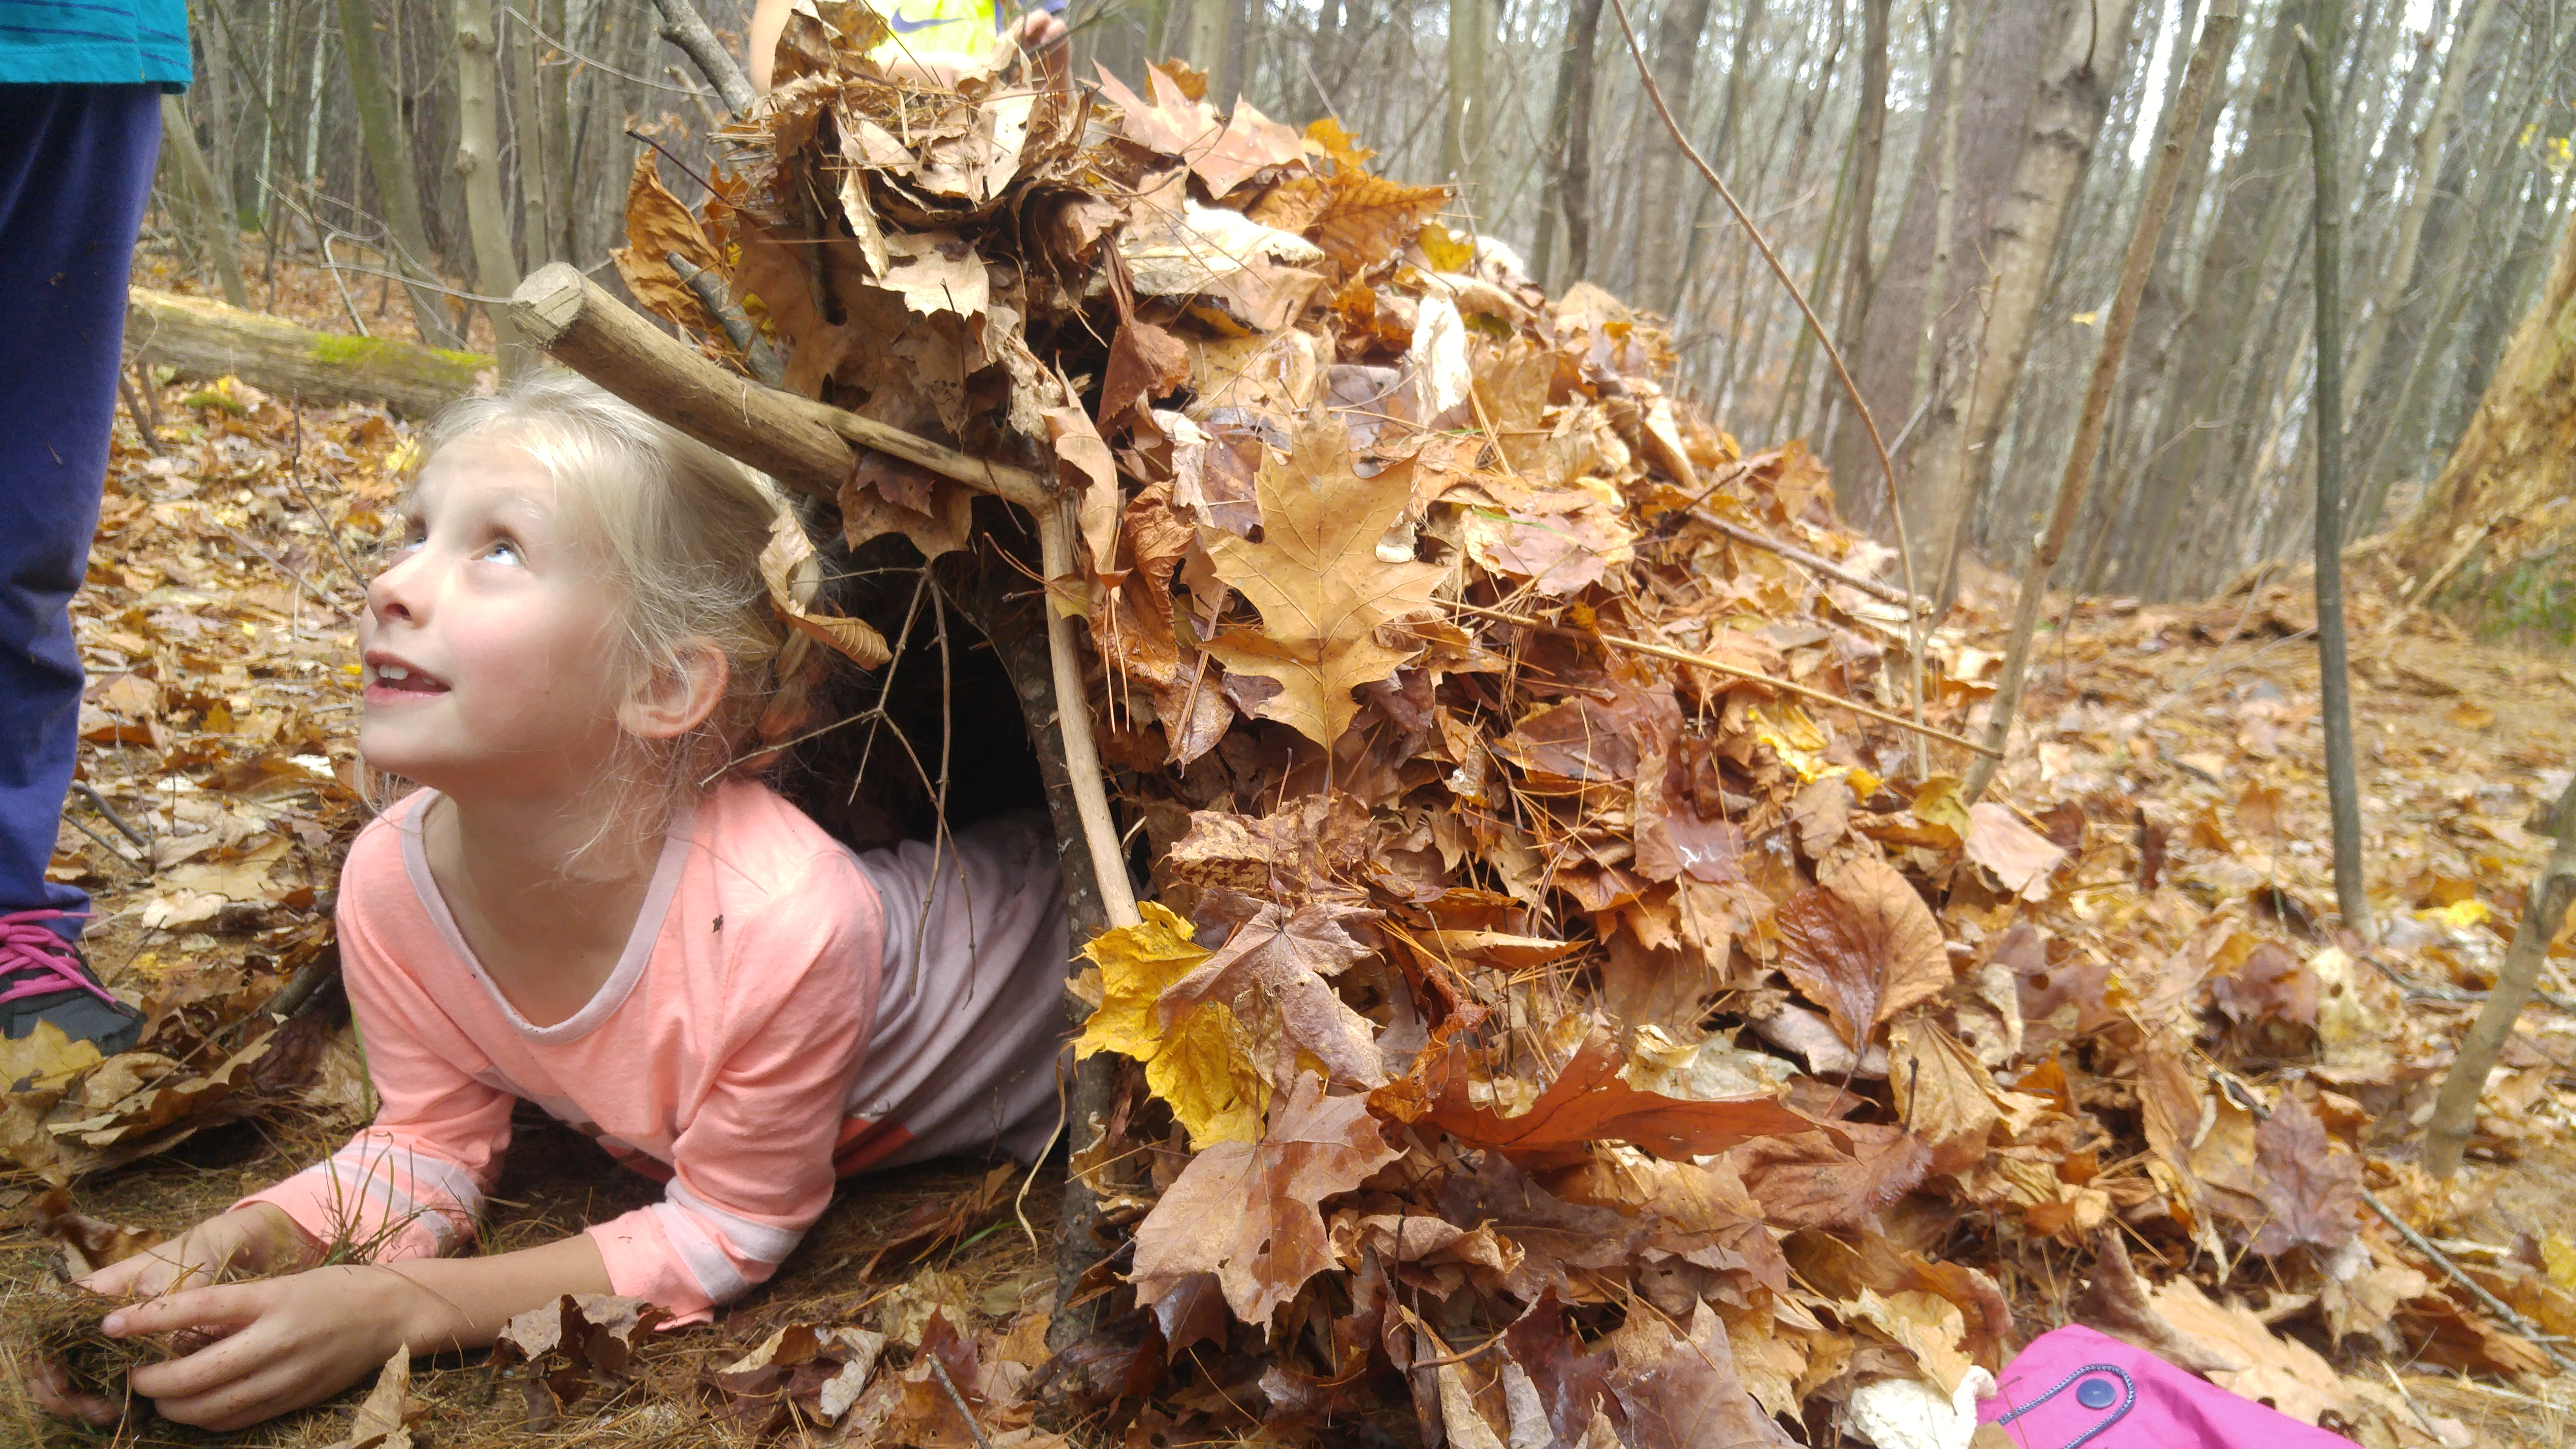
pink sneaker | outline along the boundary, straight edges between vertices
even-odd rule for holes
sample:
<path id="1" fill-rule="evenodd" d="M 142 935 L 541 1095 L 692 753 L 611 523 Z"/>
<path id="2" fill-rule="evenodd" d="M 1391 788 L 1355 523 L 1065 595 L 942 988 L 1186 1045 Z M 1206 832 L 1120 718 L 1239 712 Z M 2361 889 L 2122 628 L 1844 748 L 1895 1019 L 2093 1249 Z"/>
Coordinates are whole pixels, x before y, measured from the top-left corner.
<path id="1" fill-rule="evenodd" d="M 62 910 L 42 909 L 0 914 L 0 1035 L 13 1040 L 27 1036 L 39 1021 L 50 1021 L 70 1039 L 92 1041 L 103 1054 L 111 1055 L 131 1048 L 142 1033 L 142 1015 L 117 1000 L 99 982 L 79 950 L 45 923 L 66 917 Z"/>

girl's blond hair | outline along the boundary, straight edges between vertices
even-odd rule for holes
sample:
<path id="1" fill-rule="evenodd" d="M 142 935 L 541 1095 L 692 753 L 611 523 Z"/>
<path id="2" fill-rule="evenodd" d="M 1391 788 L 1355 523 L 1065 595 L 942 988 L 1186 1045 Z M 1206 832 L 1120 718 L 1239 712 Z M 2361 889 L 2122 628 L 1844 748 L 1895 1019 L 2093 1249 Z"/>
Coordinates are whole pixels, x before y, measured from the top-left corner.
<path id="1" fill-rule="evenodd" d="M 783 509 L 762 478 L 575 373 L 547 368 L 516 380 L 490 396 L 465 398 L 449 407 L 429 428 L 419 462 L 469 438 L 504 443 L 525 453 L 591 525 L 603 578 L 621 596 L 623 661 L 638 681 L 684 671 L 697 651 L 711 644 L 727 662 L 727 682 L 718 704 L 698 726 L 673 741 L 634 741 L 635 756 L 620 769 L 621 783 L 664 809 L 685 805 L 728 776 L 759 774 L 779 757 L 778 743 L 806 722 L 829 658 L 779 619 L 759 562 Z"/>

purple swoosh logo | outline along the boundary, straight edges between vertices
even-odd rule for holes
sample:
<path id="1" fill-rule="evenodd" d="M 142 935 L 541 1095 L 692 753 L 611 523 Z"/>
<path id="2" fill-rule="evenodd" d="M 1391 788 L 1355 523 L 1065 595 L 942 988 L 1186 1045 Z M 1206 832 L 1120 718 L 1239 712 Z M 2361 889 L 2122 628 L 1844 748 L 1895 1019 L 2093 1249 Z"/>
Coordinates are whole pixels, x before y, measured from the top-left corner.
<path id="1" fill-rule="evenodd" d="M 887 23 L 894 32 L 901 34 L 913 33 L 944 24 L 951 23 L 948 18 L 934 18 L 922 20 L 911 20 L 898 15 L 887 17 Z"/>

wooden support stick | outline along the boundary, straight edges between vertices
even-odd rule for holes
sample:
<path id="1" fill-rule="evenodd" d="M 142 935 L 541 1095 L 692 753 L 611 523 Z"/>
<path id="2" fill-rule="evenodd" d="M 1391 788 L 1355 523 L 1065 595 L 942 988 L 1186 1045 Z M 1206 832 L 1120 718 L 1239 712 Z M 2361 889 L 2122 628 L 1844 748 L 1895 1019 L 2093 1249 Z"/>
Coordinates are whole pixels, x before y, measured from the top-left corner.
<path id="1" fill-rule="evenodd" d="M 1141 922 L 1106 796 L 1102 771 L 1074 646 L 1071 623 L 1048 597 L 1042 601 L 1061 732 L 1071 788 L 1080 815 L 1106 917 L 1112 928 L 1132 926 Z M 1037 514 L 1042 569 L 1050 586 L 1057 579 L 1076 577 L 1073 500 L 1069 497 Z"/>
<path id="2" fill-rule="evenodd" d="M 1761 671 L 1661 645 L 1604 633 L 1589 633 L 1516 614 L 1459 602 L 1452 607 L 1570 639 L 1596 642 L 1615 648 L 1645 654 L 1755 682 L 1791 694 L 1802 696 L 1984 755 L 2000 758 L 2000 753 L 1993 748 L 1835 694 L 1770 676 Z"/>
<path id="3" fill-rule="evenodd" d="M 833 430 L 797 406 L 798 399 L 730 373 L 659 330 L 570 265 L 556 262 L 531 275 L 512 295 L 509 311 L 524 339 L 644 411 L 796 490 L 831 501 L 852 469 L 850 448 Z"/>
<path id="4" fill-rule="evenodd" d="M 510 302 L 513 319 L 529 342 L 640 409 L 801 492 L 832 501 L 851 470 L 853 444 L 886 453 L 1039 514 L 1053 506 L 1054 487 L 1034 472 L 984 460 L 814 399 L 767 387 L 727 371 L 666 334 L 569 265 L 556 262 L 523 281 Z"/>

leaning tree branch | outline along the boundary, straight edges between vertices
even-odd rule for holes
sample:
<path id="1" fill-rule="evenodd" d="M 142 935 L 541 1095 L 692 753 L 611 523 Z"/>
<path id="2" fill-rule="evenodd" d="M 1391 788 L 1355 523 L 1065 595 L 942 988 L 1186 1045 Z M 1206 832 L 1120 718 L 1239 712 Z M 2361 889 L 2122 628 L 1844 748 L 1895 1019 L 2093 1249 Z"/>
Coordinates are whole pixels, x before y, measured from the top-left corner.
<path id="1" fill-rule="evenodd" d="M 1691 143 L 1656 81 L 1636 33 L 1626 0 L 1611 0 L 1644 88 L 1669 134 L 1740 224 L 1779 283 L 1788 291 L 1823 351 L 1867 431 L 1880 464 L 1903 571 L 1904 591 L 1909 600 L 1921 597 L 1890 454 L 1871 413 L 1830 334 L 1758 226 L 1718 174 Z M 1909 623 L 1911 711 L 1918 732 L 1924 725 L 1923 629 L 1919 620 Z"/>
<path id="2" fill-rule="evenodd" d="M 2421 1161 L 2428 1172 L 2446 1179 L 2457 1170 L 2474 1127 L 2478 1101 L 2518 1017 L 2533 995 L 2547 953 L 2576 896 L 2576 777 L 2571 777 L 2547 824 L 2556 844 L 2528 893 L 2520 922 L 2484 1007 L 2461 1044 L 2439 1094 L 2427 1130 Z"/>
<path id="3" fill-rule="evenodd" d="M 1976 760 L 1964 781 L 1964 794 L 1973 802 L 1990 784 L 2022 696 L 2034 633 L 2047 582 L 2083 509 L 2107 425 L 2109 407 L 2154 258 L 2184 167 L 2184 157 L 2217 75 L 2224 71 L 2237 29 L 2237 0 L 2212 0 L 2172 110 L 2124 258 L 2118 290 L 2104 328 L 2078 426 L 2048 525 L 2036 544 L 2019 591 L 1998 689 L 1991 702 L 1985 742 L 1997 754 Z"/>
<path id="4" fill-rule="evenodd" d="M 653 0 L 662 20 L 660 35 L 686 53 L 733 113 L 747 114 L 758 99 L 749 79 L 691 0 Z"/>

